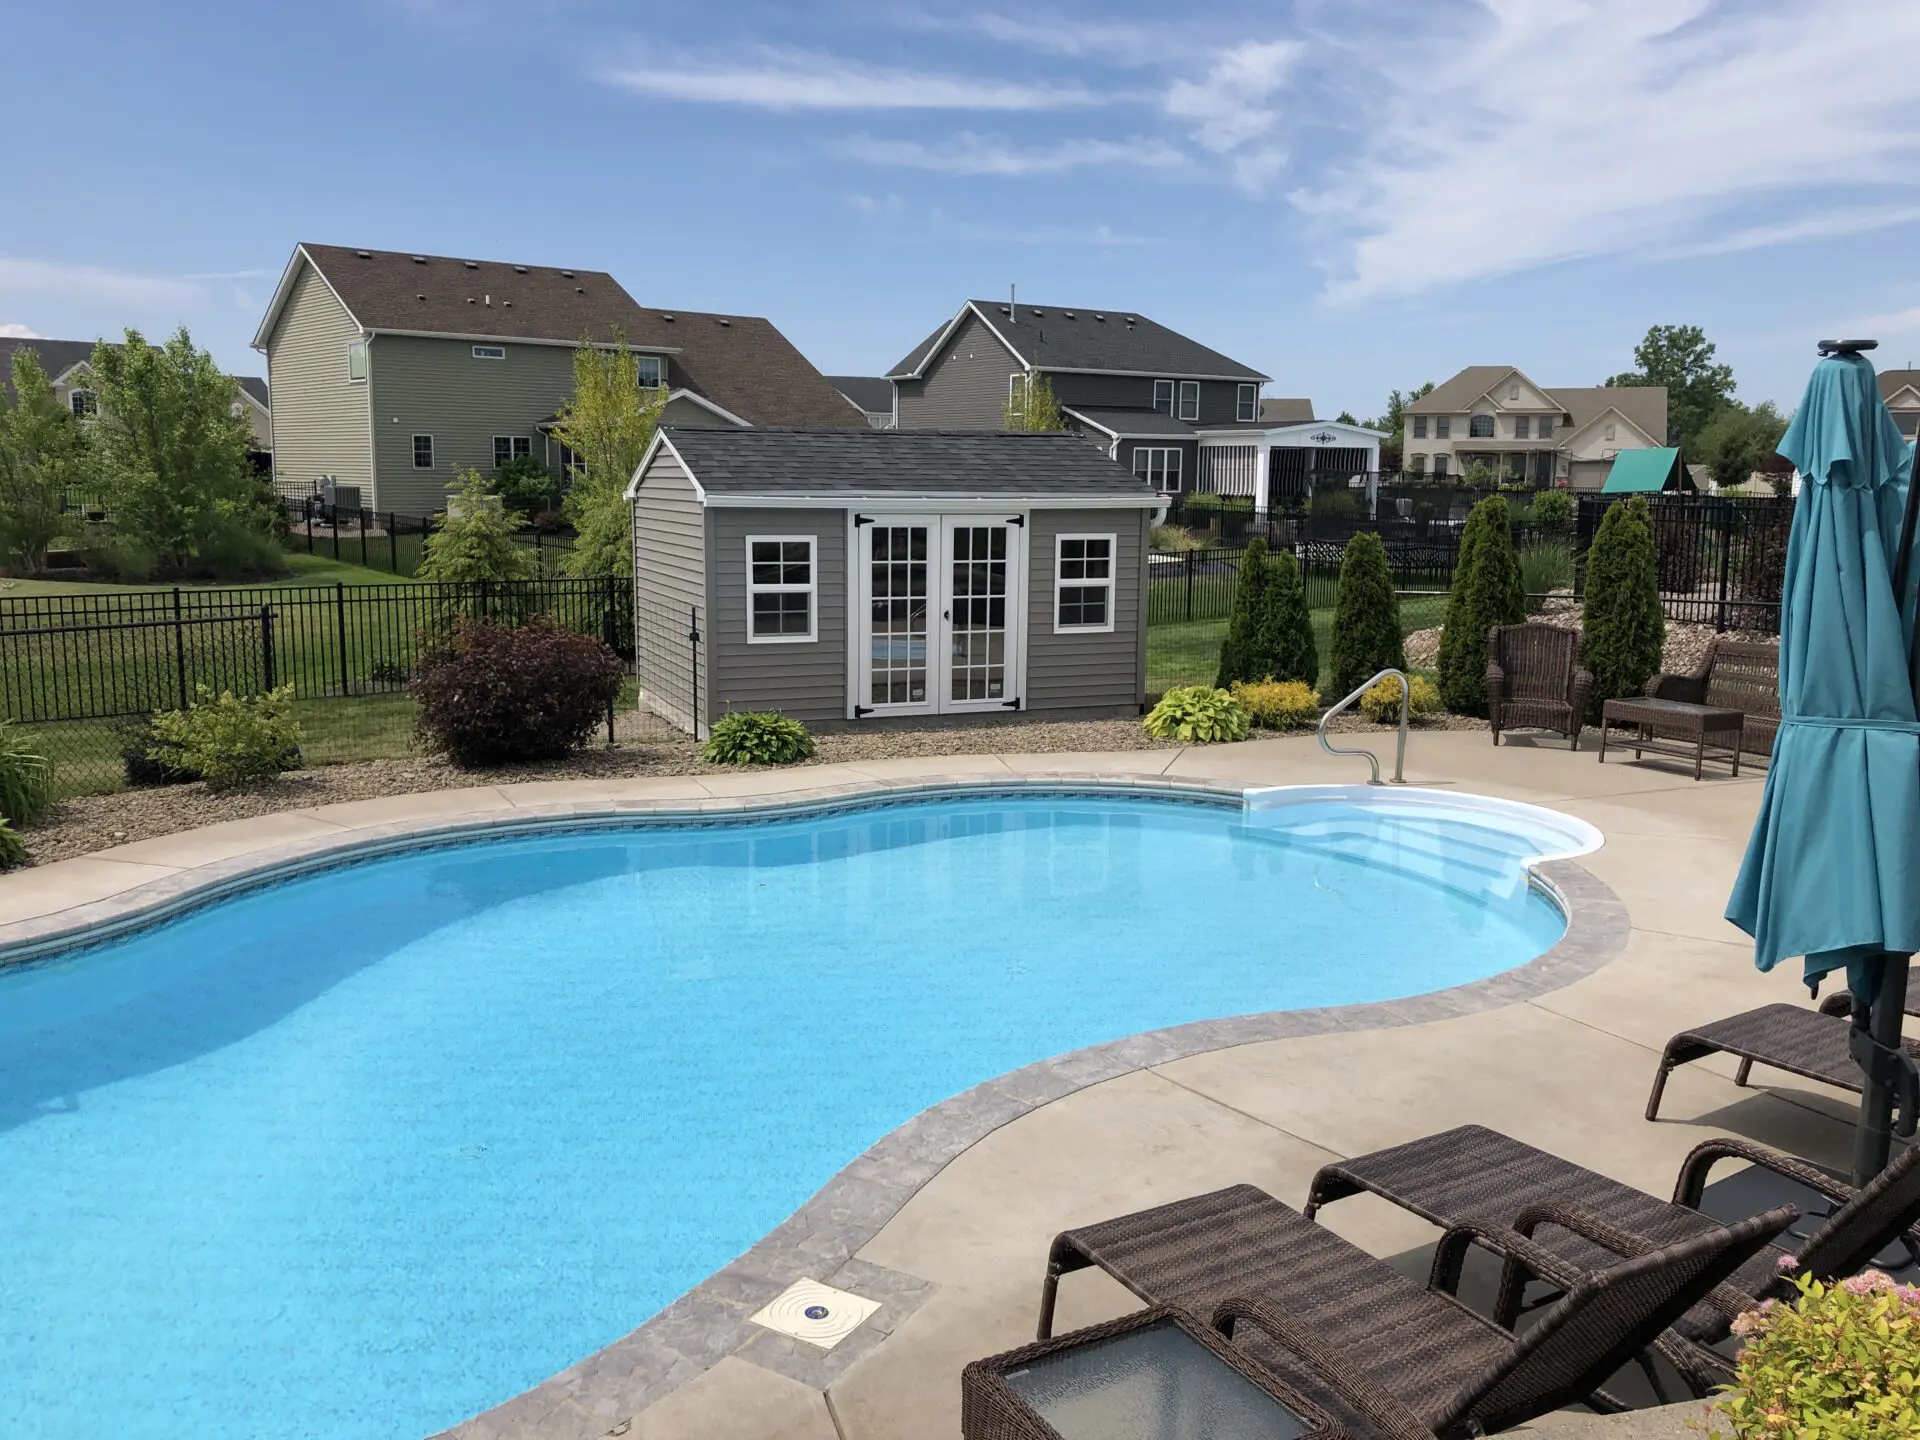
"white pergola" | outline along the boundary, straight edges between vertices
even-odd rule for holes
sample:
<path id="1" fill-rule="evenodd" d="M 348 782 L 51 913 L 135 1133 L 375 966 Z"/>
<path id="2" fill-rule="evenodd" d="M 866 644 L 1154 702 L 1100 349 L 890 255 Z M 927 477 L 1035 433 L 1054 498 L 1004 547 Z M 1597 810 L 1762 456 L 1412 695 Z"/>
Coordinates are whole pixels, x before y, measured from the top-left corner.
<path id="1" fill-rule="evenodd" d="M 1296 450 L 1307 452 L 1309 473 L 1318 468 L 1312 462 L 1315 452 L 1364 450 L 1365 464 L 1358 468 L 1367 475 L 1368 502 L 1371 509 L 1378 474 L 1381 443 L 1392 438 L 1384 432 L 1336 421 L 1316 421 L 1264 427 L 1240 425 L 1216 430 L 1199 429 L 1198 487 L 1219 493 L 1253 495 L 1256 510 L 1269 510 L 1275 451 Z"/>

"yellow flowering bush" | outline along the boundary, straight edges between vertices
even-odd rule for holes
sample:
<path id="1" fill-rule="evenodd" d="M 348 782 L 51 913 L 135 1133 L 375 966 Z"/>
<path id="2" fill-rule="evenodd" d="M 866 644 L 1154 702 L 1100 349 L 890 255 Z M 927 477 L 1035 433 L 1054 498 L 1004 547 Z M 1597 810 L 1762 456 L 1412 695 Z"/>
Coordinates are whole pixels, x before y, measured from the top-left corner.
<path id="1" fill-rule="evenodd" d="M 1401 700 L 1401 689 L 1398 681 L 1390 677 L 1380 681 L 1365 692 L 1358 703 L 1363 715 L 1377 723 L 1398 723 Z M 1437 688 L 1431 680 L 1423 676 L 1409 676 L 1408 714 L 1411 718 L 1433 713 L 1439 709 L 1439 696 Z"/>
<path id="2" fill-rule="evenodd" d="M 1309 727 L 1318 721 L 1320 694 L 1302 680 L 1281 681 L 1266 680 L 1255 682 L 1238 681 L 1231 686 L 1231 693 L 1247 713 L 1251 723 L 1259 728 L 1282 730 Z"/>

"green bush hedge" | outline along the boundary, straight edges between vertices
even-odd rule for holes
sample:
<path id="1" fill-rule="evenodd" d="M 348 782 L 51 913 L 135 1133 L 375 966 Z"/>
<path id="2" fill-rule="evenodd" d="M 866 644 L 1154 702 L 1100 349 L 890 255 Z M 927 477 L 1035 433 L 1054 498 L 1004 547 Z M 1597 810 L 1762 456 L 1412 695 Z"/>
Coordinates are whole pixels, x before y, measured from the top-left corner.
<path id="1" fill-rule="evenodd" d="M 1583 622 L 1585 664 L 1594 676 L 1592 715 L 1597 718 L 1604 700 L 1638 695 L 1659 668 L 1664 646 L 1664 615 L 1660 599 L 1652 516 L 1645 498 L 1638 495 L 1608 508 L 1588 553 Z"/>
<path id="2" fill-rule="evenodd" d="M 1246 713 L 1251 724 L 1264 729 L 1290 730 L 1310 727 L 1317 722 L 1321 699 L 1320 694 L 1302 680 L 1237 682 L 1231 688 L 1231 694 Z"/>
<path id="3" fill-rule="evenodd" d="M 1525 596 L 1520 567 L 1512 546 L 1507 500 L 1494 494 L 1476 503 L 1463 529 L 1440 646 L 1439 661 L 1439 692 L 1446 709 L 1458 714 L 1483 715 L 1486 710 L 1485 683 L 1489 630 L 1498 625 L 1519 623 L 1525 619 Z"/>
<path id="4" fill-rule="evenodd" d="M 1354 535 L 1345 547 L 1339 575 L 1332 629 L 1332 689 L 1336 697 L 1346 695 L 1379 671 L 1390 668 L 1404 670 L 1406 664 L 1398 601 L 1384 544 L 1375 532 L 1363 531 Z"/>
<path id="5" fill-rule="evenodd" d="M 1224 689 L 1237 681 L 1298 680 L 1311 685 L 1318 677 L 1318 658 L 1304 582 L 1297 562 L 1289 550 L 1270 554 L 1263 537 L 1252 537 L 1239 568 L 1215 685 Z"/>
<path id="6" fill-rule="evenodd" d="M 742 765 L 774 765 L 794 763 L 811 755 L 815 744 L 806 727 L 797 721 L 776 713 L 762 712 L 744 712 L 725 715 L 713 725 L 710 736 L 702 750 L 702 758 L 711 763 Z"/>
<path id="7" fill-rule="evenodd" d="M 199 686 L 196 700 L 185 710 L 156 712 L 151 721 L 155 743 L 148 758 L 169 767 L 185 770 L 203 780 L 211 790 L 261 782 L 299 765 L 299 725 L 288 712 L 294 687 L 287 685 L 262 695 L 245 698 Z"/>

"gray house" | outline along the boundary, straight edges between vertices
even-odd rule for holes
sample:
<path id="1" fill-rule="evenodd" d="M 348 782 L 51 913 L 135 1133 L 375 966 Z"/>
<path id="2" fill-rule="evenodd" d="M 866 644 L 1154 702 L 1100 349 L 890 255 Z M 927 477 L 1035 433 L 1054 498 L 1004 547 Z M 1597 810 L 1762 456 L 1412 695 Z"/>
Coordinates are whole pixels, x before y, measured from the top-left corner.
<path id="1" fill-rule="evenodd" d="M 638 673 L 649 706 L 697 735 L 727 711 L 774 710 L 813 725 L 939 714 L 1137 714 L 1146 694 L 1145 555 L 1151 517 L 1162 501 L 1154 489 L 1073 435 L 872 430 L 718 430 L 673 427 L 658 431 L 627 492 L 634 509 Z"/>
<path id="2" fill-rule="evenodd" d="M 521 456 L 539 456 L 558 479 L 573 459 L 550 433 L 557 409 L 573 394 L 573 352 L 583 343 L 609 348 L 620 337 L 638 354 L 642 388 L 667 392 L 666 418 L 682 426 L 865 425 L 865 417 L 764 318 L 643 308 L 605 272 L 310 244 L 297 245 L 252 344 L 267 355 L 273 394 L 274 477 L 283 494 L 299 499 L 331 485 L 346 488 L 341 503 L 422 516 L 440 511 L 457 468 L 490 470 Z"/>
<path id="3" fill-rule="evenodd" d="M 900 429 L 999 428 L 1009 397 L 1035 375 L 1046 378 L 1069 424 L 1162 494 L 1233 488 L 1251 436 L 1263 430 L 1260 390 L 1270 377 L 1135 312 L 1015 304 L 1010 301 L 971 300 L 890 371 Z M 1208 440 L 1236 447 L 1232 474 L 1215 475 Z"/>

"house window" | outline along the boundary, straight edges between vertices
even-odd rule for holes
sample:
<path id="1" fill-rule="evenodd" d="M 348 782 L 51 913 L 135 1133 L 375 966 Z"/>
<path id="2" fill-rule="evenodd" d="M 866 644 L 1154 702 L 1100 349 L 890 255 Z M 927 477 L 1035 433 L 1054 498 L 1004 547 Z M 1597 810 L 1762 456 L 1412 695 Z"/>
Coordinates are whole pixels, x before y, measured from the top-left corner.
<path id="1" fill-rule="evenodd" d="M 1451 420 L 1450 416 L 1435 417 L 1434 439 L 1450 439 Z"/>
<path id="2" fill-rule="evenodd" d="M 1433 474 L 1435 478 L 1446 478 L 1449 473 L 1449 458 L 1447 454 L 1440 453 L 1433 456 Z"/>
<path id="3" fill-rule="evenodd" d="M 1423 415 L 1412 416 L 1412 438 L 1426 439 L 1428 434 L 1427 417 Z"/>
<path id="4" fill-rule="evenodd" d="M 77 418 L 83 419 L 95 416 L 98 408 L 95 391 L 74 388 L 69 395 L 69 404 L 72 414 Z"/>
<path id="5" fill-rule="evenodd" d="M 1427 456 L 1422 453 L 1416 453 L 1409 457 L 1408 465 L 1409 473 L 1416 475 L 1423 475 L 1427 467 Z"/>
<path id="6" fill-rule="evenodd" d="M 637 381 L 639 389 L 659 389 L 665 382 L 665 359 L 656 355 L 641 355 L 636 357 Z"/>
<path id="7" fill-rule="evenodd" d="M 1176 447 L 1138 447 L 1133 452 L 1133 465 L 1135 476 L 1152 484 L 1161 494 L 1176 494 L 1182 489 L 1182 451 Z"/>
<path id="8" fill-rule="evenodd" d="M 1155 410 L 1170 416 L 1174 415 L 1175 382 L 1169 379 L 1154 381 L 1153 396 L 1153 406 Z"/>
<path id="9" fill-rule="evenodd" d="M 494 467 L 498 469 L 508 464 L 514 459 L 531 456 L 531 438 L 524 436 L 494 436 L 493 442 Z"/>
<path id="10" fill-rule="evenodd" d="M 434 454 L 433 437 L 429 434 L 416 434 L 412 437 L 414 469 L 432 469 L 434 464 Z"/>
<path id="11" fill-rule="evenodd" d="M 478 359 L 504 361 L 506 355 L 505 346 L 485 345 L 473 345 L 471 352 L 473 358 Z"/>
<path id="12" fill-rule="evenodd" d="M 814 640 L 814 555 L 815 537 L 747 537 L 749 643 L 794 643 Z"/>
<path id="13" fill-rule="evenodd" d="M 364 340 L 349 342 L 347 348 L 347 370 L 350 383 L 361 383 L 366 381 L 368 372 L 368 347 Z"/>
<path id="14" fill-rule="evenodd" d="M 1469 438 L 1492 438 L 1494 434 L 1494 417 L 1489 414 L 1476 414 L 1469 417 Z"/>
<path id="15" fill-rule="evenodd" d="M 1199 417 L 1200 387 L 1197 381 L 1181 381 L 1179 387 L 1179 405 L 1178 418 L 1184 421 L 1196 421 Z"/>
<path id="16" fill-rule="evenodd" d="M 1258 420 L 1258 385 L 1243 383 L 1237 386 L 1236 399 L 1236 421 L 1243 423 L 1252 423 Z"/>
<path id="17" fill-rule="evenodd" d="M 1555 425 L 1556 416 L 1550 415 L 1543 415 L 1536 418 L 1536 433 L 1539 438 L 1550 438 Z"/>
<path id="18" fill-rule="evenodd" d="M 586 467 L 586 458 L 580 453 L 563 443 L 560 447 L 560 459 L 563 474 L 570 475 L 584 474 Z"/>
<path id="19" fill-rule="evenodd" d="M 1056 537 L 1055 598 L 1055 631 L 1110 631 L 1114 629 L 1112 605 L 1114 534 L 1100 535 L 1063 535 Z"/>
<path id="20" fill-rule="evenodd" d="M 1920 412 L 1908 410 L 1894 413 L 1894 417 L 1897 427 L 1902 435 L 1912 439 L 1915 435 L 1917 426 L 1920 422 Z"/>
<path id="21" fill-rule="evenodd" d="M 1530 438 L 1531 421 L 1529 416 L 1517 416 L 1513 422 L 1513 433 L 1515 439 L 1526 439 Z"/>

